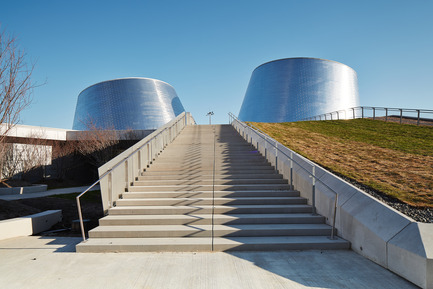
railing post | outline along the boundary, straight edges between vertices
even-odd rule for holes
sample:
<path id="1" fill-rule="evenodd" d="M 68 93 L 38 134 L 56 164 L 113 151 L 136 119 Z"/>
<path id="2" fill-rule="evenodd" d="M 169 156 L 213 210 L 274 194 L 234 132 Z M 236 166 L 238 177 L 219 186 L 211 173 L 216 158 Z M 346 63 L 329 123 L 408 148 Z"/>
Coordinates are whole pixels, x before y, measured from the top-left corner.
<path id="1" fill-rule="evenodd" d="M 337 110 L 336 114 L 337 112 L 337 120 L 339 120 L 339 112 Z"/>
<path id="2" fill-rule="evenodd" d="M 111 171 L 108 175 L 108 196 L 109 208 L 113 207 L 113 184 L 112 177 L 112 173 Z"/>
<path id="3" fill-rule="evenodd" d="M 138 152 L 138 169 L 140 175 L 142 171 L 142 151 L 141 148 Z"/>
<path id="4" fill-rule="evenodd" d="M 361 117 L 363 120 L 364 116 L 364 107 L 361 107 L 362 117 Z"/>
<path id="5" fill-rule="evenodd" d="M 293 151 L 291 151 L 290 154 L 290 160 L 291 158 L 290 167 L 290 180 L 291 190 L 295 189 L 294 188 L 293 183 Z"/>
<path id="6" fill-rule="evenodd" d="M 388 108 L 385 108 L 386 115 L 385 120 L 385 122 L 387 122 L 388 116 Z"/>
<path id="7" fill-rule="evenodd" d="M 312 169 L 312 215 L 316 215 L 315 198 L 315 186 L 316 182 L 315 175 L 315 167 L 313 164 Z"/>
<path id="8" fill-rule="evenodd" d="M 275 141 L 275 169 L 278 173 L 278 154 L 277 141 Z"/>
<path id="9" fill-rule="evenodd" d="M 371 108 L 373 109 L 373 120 L 375 120 L 375 107 Z"/>
<path id="10" fill-rule="evenodd" d="M 85 236 L 85 232 L 84 227 L 82 214 L 80 201 L 78 197 L 76 198 L 77 204 L 77 205 L 79 216 L 80 225 L 83 241 L 87 240 L 86 239 Z"/>
<path id="11" fill-rule="evenodd" d="M 421 124 L 420 123 L 420 110 L 417 110 L 417 125 Z"/>
<path id="12" fill-rule="evenodd" d="M 338 202 L 338 194 L 335 194 L 334 208 L 333 217 L 332 229 L 331 234 L 331 238 L 332 240 L 335 239 L 335 229 L 336 217 L 336 213 Z"/>
<path id="13" fill-rule="evenodd" d="M 400 125 L 402 122 L 402 118 L 403 110 L 402 109 L 398 109 L 400 110 Z"/>
<path id="14" fill-rule="evenodd" d="M 353 119 L 357 118 L 355 116 L 355 108 L 352 108 L 353 114 Z"/>
<path id="15" fill-rule="evenodd" d="M 125 179 L 126 185 L 125 189 L 128 190 L 129 190 L 129 180 L 128 165 L 128 160 L 126 160 L 125 163 Z"/>

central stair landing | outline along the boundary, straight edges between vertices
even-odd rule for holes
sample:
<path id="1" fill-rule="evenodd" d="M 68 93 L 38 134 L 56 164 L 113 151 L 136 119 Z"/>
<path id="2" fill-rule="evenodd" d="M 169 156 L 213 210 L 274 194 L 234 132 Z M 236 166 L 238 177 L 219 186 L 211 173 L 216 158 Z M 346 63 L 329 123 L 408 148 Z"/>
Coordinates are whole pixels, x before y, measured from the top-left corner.
<path id="1" fill-rule="evenodd" d="M 240 250 L 293 250 L 316 249 L 349 249 L 350 243 L 340 238 L 330 239 L 331 227 L 326 224 L 323 216 L 312 214 L 312 208 L 298 192 L 291 189 L 286 180 L 249 144 L 230 125 L 197 125 L 186 127 L 181 133 L 135 181 L 127 192 L 123 192 L 115 207 L 109 209 L 108 215 L 100 220 L 100 226 L 90 231 L 88 240 L 77 245 L 77 252 L 134 252 L 157 251 L 217 251 Z"/>

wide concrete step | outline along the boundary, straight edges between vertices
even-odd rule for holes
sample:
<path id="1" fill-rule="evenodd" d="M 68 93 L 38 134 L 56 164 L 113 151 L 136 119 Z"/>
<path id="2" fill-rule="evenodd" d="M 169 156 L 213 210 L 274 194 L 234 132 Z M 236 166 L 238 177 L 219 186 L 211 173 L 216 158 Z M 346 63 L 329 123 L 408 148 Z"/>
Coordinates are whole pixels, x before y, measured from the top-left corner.
<path id="1" fill-rule="evenodd" d="M 103 226 L 136 225 L 198 225 L 211 224 L 212 220 L 212 214 L 194 214 L 192 215 L 109 215 L 99 220 L 99 224 Z M 234 224 L 294 224 L 292 223 L 303 224 L 307 223 L 314 224 L 324 223 L 325 219 L 323 216 L 303 213 L 293 213 L 291 214 L 235 214 L 227 215 L 217 214 L 213 216 L 213 222 L 218 225 L 225 224 L 229 225 Z"/>
<path id="2" fill-rule="evenodd" d="M 184 252 L 215 251 L 253 251 L 296 250 L 323 250 L 350 249 L 350 243 L 342 239 L 338 238 L 332 240 L 325 236 L 276 236 L 272 237 L 249 237 L 207 238 L 101 238 L 91 239 L 77 245 L 76 249 L 78 253 L 91 252 L 138 252 L 161 251 Z"/>
<path id="3" fill-rule="evenodd" d="M 124 206 L 114 207 L 109 209 L 109 214 L 116 215 L 170 215 L 193 214 L 212 214 L 212 210 L 216 214 L 277 214 L 300 213 L 312 213 L 312 208 L 308 205 L 301 204 L 297 205 L 235 205 L 229 206 L 217 205 L 212 207 L 211 205 L 191 206 Z"/>
<path id="4" fill-rule="evenodd" d="M 197 164 L 192 163 L 186 164 L 181 164 L 175 163 L 171 164 L 160 164 L 156 161 L 157 162 L 150 164 L 150 168 L 154 169 L 174 171 L 180 171 L 178 170 L 187 171 L 193 171 L 191 172 L 202 170 L 213 170 L 214 168 L 213 163 Z M 274 170 L 274 168 L 269 165 L 264 163 L 251 165 L 251 164 L 241 162 L 237 164 L 216 164 L 215 167 L 216 171 L 223 170 L 238 170 L 246 172 L 251 169 L 256 170 L 265 170 L 270 169 Z"/>
<path id="5" fill-rule="evenodd" d="M 160 175 L 172 175 L 174 174 L 179 175 L 190 176 L 209 175 L 213 175 L 213 166 L 206 169 L 199 169 L 195 168 L 194 170 L 182 170 L 178 169 L 174 170 L 165 169 L 163 170 L 155 168 L 151 166 L 145 170 L 142 174 L 147 176 Z M 276 174 L 274 167 L 268 166 L 270 167 L 255 169 L 254 167 L 250 167 L 247 169 L 233 169 L 229 168 L 219 169 L 217 168 L 215 171 L 215 175 L 227 175 L 250 174 Z"/>
<path id="6" fill-rule="evenodd" d="M 158 158 L 164 159 L 165 158 L 170 158 L 179 160 L 187 159 L 185 158 L 193 159 L 197 159 L 205 157 L 212 157 L 213 159 L 214 153 L 213 147 L 206 150 L 199 150 L 191 151 L 188 147 L 182 148 L 184 147 L 174 146 L 172 147 L 170 146 L 162 152 Z M 264 158 L 260 153 L 251 146 L 249 146 L 249 149 L 236 150 L 225 148 L 215 148 L 215 156 L 231 159 L 243 158 L 247 157 L 256 158 Z"/>
<path id="7" fill-rule="evenodd" d="M 250 197 L 228 198 L 183 198 L 179 197 L 177 198 L 151 198 L 129 199 L 119 199 L 116 204 L 118 206 L 180 206 L 207 205 L 213 205 L 211 204 L 220 205 L 260 205 L 285 204 L 289 205 L 294 204 L 307 204 L 307 199 L 300 197 Z"/>
<path id="8" fill-rule="evenodd" d="M 193 177 L 189 178 L 182 179 L 162 180 L 144 180 L 134 181 L 133 184 L 135 186 L 164 186 L 175 185 L 179 186 L 184 185 L 236 185 L 246 184 L 250 185 L 257 184 L 288 184 L 287 180 L 283 179 L 218 179 L 212 180 L 212 178 L 208 179 L 196 179 Z"/>
<path id="9" fill-rule="evenodd" d="M 231 198 L 254 197 L 299 197 L 300 193 L 298 191 L 282 190 L 270 190 L 266 191 L 214 191 L 216 192 L 208 191 L 195 191 L 193 192 L 189 191 L 167 192 L 126 192 L 122 194 L 122 198 L 125 199 L 153 198 L 210 198 L 214 197 L 219 198 Z"/>
<path id="10" fill-rule="evenodd" d="M 258 157 L 254 156 L 232 158 L 221 155 L 215 155 L 215 158 L 212 153 L 212 155 L 204 156 L 195 159 L 186 157 L 185 156 L 181 156 L 177 158 L 173 158 L 164 156 L 158 157 L 158 163 L 163 164 L 171 164 L 175 163 L 186 164 L 205 164 L 209 163 L 213 164 L 214 160 L 218 164 L 223 163 L 234 164 L 244 162 L 253 164 L 258 163 L 256 164 L 268 163 L 268 161 L 262 157 Z"/>
<path id="11" fill-rule="evenodd" d="M 151 174 L 147 174 L 143 173 L 142 175 L 137 177 L 137 181 L 156 180 L 181 180 L 185 179 L 204 180 L 209 180 L 213 178 L 212 174 L 193 173 L 165 174 L 159 174 L 155 173 Z M 276 174 L 237 174 L 215 175 L 215 179 L 224 180 L 251 179 L 281 179 L 284 177 L 280 174 L 274 173 Z"/>
<path id="12" fill-rule="evenodd" d="M 197 224 L 193 226 L 189 225 L 135 225 L 113 226 L 99 226 L 89 231 L 89 238 L 159 238 L 182 237 L 212 237 L 212 229 L 214 237 L 235 236 L 253 237 L 260 236 L 322 236 L 331 234 L 331 227 L 325 224 L 244 224 L 222 225 L 201 225 Z"/>
<path id="13" fill-rule="evenodd" d="M 169 191 L 223 191 L 227 190 L 230 191 L 235 191 L 242 190 L 240 191 L 251 190 L 261 190 L 259 191 L 268 190 L 289 190 L 290 186 L 287 184 L 254 184 L 232 185 L 199 185 L 183 185 L 161 186 L 131 186 L 129 189 L 130 192 L 146 192 Z"/>

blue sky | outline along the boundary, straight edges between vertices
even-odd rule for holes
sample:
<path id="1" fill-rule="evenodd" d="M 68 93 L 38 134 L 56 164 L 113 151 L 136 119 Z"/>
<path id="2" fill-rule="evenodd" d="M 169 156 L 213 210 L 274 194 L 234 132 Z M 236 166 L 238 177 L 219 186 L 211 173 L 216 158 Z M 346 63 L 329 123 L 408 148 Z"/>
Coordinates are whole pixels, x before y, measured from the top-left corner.
<path id="1" fill-rule="evenodd" d="M 14 0 L 2 2 L 0 12 L 1 28 L 17 37 L 29 60 L 36 62 L 33 81 L 46 84 L 34 90 L 32 105 L 23 112 L 21 123 L 60 128 L 71 128 L 78 94 L 88 86 L 104 80 L 127 77 L 146 77 L 159 79 L 169 83 L 174 87 L 186 110 L 191 112 L 198 123 L 208 123 L 206 112 L 214 110 L 214 123 L 227 123 L 229 111 L 238 114 L 252 71 L 261 64 L 276 59 L 294 57 L 314 57 L 334 60 L 349 65 L 358 73 L 361 105 L 433 109 L 433 1 L 427 0 L 402 1 L 396 0 L 370 1 L 296 0 L 273 0 L 259 1 L 247 0 L 193 1 L 189 0 L 177 1 L 110 1 Z"/>

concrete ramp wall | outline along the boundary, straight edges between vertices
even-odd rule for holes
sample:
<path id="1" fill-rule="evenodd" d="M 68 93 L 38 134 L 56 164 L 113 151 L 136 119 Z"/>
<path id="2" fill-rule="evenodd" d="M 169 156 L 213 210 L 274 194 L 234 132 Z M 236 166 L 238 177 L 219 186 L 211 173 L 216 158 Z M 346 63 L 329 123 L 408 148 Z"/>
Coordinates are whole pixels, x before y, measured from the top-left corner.
<path id="1" fill-rule="evenodd" d="M 356 252 L 423 288 L 433 288 L 433 224 L 419 223 L 392 208 L 303 157 L 280 144 L 274 140 L 236 120 L 231 123 L 244 138 L 255 146 L 259 152 L 267 158 L 285 178 L 289 180 L 295 189 L 301 191 L 301 196 L 307 198 L 312 205 L 313 200 L 313 172 L 318 180 L 315 184 L 315 205 L 318 214 L 325 216 L 328 224 L 332 224 L 333 220 L 334 204 L 336 196 L 335 191 L 338 195 L 337 210 L 335 225 L 339 236 L 351 242 L 352 249 Z"/>

